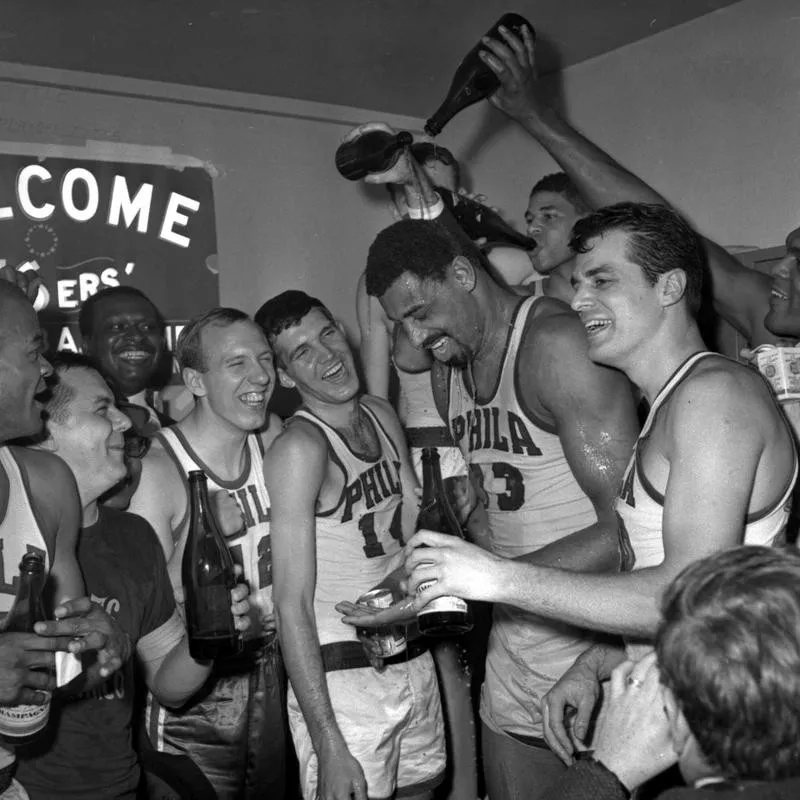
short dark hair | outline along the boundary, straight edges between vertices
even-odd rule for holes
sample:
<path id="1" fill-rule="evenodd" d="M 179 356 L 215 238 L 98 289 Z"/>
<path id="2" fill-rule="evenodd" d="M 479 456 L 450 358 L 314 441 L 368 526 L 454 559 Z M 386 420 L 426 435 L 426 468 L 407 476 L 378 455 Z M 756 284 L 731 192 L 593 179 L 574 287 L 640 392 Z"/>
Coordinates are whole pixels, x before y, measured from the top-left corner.
<path id="1" fill-rule="evenodd" d="M 280 333 L 287 329 L 296 326 L 313 308 L 319 308 L 332 322 L 336 320 L 322 301 L 299 290 L 288 290 L 264 302 L 254 316 L 255 321 L 263 330 L 271 347 Z"/>
<path id="2" fill-rule="evenodd" d="M 407 272 L 422 280 L 443 281 L 447 274 L 447 269 L 456 256 L 463 256 L 476 266 L 483 267 L 484 261 L 478 248 L 465 236 L 457 236 L 438 220 L 421 220 L 403 219 L 381 231 L 369 248 L 365 273 L 365 288 L 369 296 L 381 297 L 401 275 Z"/>
<path id="3" fill-rule="evenodd" d="M 796 550 L 746 545 L 725 550 L 689 565 L 671 584 L 662 601 L 663 620 L 657 634 L 656 647 L 663 684 L 671 690 L 706 759 L 726 777 L 744 780 L 775 781 L 800 775 L 800 554 Z"/>
<path id="4" fill-rule="evenodd" d="M 74 395 L 74 390 L 63 381 L 62 377 L 66 372 L 77 369 L 96 371 L 106 381 L 94 359 L 84 354 L 67 351 L 59 351 L 50 360 L 53 370 L 53 379 L 48 382 L 48 391 L 45 406 L 45 430 L 48 420 L 63 423 L 67 418 L 67 408 Z"/>
<path id="5" fill-rule="evenodd" d="M 147 302 L 153 308 L 163 332 L 166 324 L 159 310 L 150 298 L 143 291 L 131 286 L 116 286 L 105 288 L 88 297 L 80 306 L 78 320 L 78 325 L 81 336 L 84 341 L 91 337 L 94 327 L 96 306 L 105 299 L 123 296 L 130 296 L 139 298 Z"/>
<path id="6" fill-rule="evenodd" d="M 590 240 L 612 231 L 620 231 L 628 233 L 627 256 L 630 261 L 640 266 L 648 283 L 654 286 L 660 275 L 675 269 L 681 269 L 686 275 L 685 297 L 691 314 L 696 315 L 702 302 L 706 257 L 701 238 L 681 216 L 667 206 L 656 204 L 632 203 L 621 203 L 602 208 L 578 220 L 573 227 L 569 246 L 575 253 L 587 253 L 591 248 Z"/>
<path id="7" fill-rule="evenodd" d="M 177 362 L 181 370 L 188 368 L 203 372 L 209 370 L 203 347 L 202 336 L 203 331 L 211 327 L 227 327 L 238 322 L 252 321 L 248 314 L 238 309 L 229 307 L 215 307 L 191 319 L 182 330 L 178 340 L 175 353 Z"/>
<path id="8" fill-rule="evenodd" d="M 576 186 L 566 173 L 558 172 L 546 175 L 537 181 L 530 192 L 529 199 L 529 203 L 535 194 L 542 192 L 550 192 L 562 195 L 573 207 L 578 212 L 582 214 L 588 213 L 592 210 L 588 204 L 583 198 Z"/>

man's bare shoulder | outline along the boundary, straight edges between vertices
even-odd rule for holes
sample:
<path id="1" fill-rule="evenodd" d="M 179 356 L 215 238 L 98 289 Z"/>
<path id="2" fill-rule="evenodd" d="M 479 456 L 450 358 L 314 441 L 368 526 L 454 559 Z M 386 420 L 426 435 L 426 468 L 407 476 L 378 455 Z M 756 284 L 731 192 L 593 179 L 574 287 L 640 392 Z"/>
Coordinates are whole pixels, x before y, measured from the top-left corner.
<path id="1" fill-rule="evenodd" d="M 294 417 L 284 425 L 283 429 L 275 438 L 265 458 L 265 469 L 286 461 L 305 458 L 313 460 L 322 456 L 327 457 L 327 439 L 321 428 L 310 420 L 300 417 Z"/>
<path id="2" fill-rule="evenodd" d="M 584 353 L 588 350 L 584 327 L 577 314 L 563 301 L 550 297 L 543 297 L 537 301 L 534 311 L 529 318 L 524 336 L 524 343 L 526 347 L 532 347 L 546 351 L 556 347 L 561 348 L 579 346 L 579 350 Z"/>
<path id="3" fill-rule="evenodd" d="M 778 419 L 780 413 L 775 404 L 769 386 L 757 371 L 751 367 L 723 357 L 708 357 L 701 360 L 676 388 L 673 397 L 675 405 L 689 409 L 693 413 L 709 410 L 717 414 L 731 412 L 745 414 L 756 413 Z M 740 425 L 746 417 L 741 417 L 738 421 Z M 750 424 L 757 420 L 751 419 Z"/>
<path id="4" fill-rule="evenodd" d="M 283 420 L 275 413 L 268 414 L 266 425 L 260 430 L 258 434 L 265 452 L 269 449 L 274 441 L 283 432 Z"/>

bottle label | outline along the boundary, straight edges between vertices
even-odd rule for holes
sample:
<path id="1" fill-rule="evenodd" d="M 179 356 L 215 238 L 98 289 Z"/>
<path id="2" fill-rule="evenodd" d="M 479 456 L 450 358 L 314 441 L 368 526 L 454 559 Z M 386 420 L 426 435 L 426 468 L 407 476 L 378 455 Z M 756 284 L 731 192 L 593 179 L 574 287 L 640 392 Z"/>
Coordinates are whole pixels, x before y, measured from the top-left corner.
<path id="1" fill-rule="evenodd" d="M 448 612 L 462 613 L 467 614 L 467 603 L 463 599 L 453 596 L 442 596 L 431 601 L 422 609 L 418 613 L 418 617 L 426 614 Z M 420 593 L 435 583 L 435 581 L 428 581 L 419 585 L 416 593 Z"/>
<path id="2" fill-rule="evenodd" d="M 50 699 L 44 705 L 23 705 L 0 707 L 0 736 L 9 737 L 26 737 L 36 733 L 44 728 L 48 720 L 50 708 Z"/>
<path id="3" fill-rule="evenodd" d="M 194 602 L 189 604 L 187 611 L 187 618 L 189 631 L 192 638 L 198 637 L 202 638 L 228 635 L 234 630 L 234 626 L 230 609 L 231 605 L 230 590 L 224 585 L 195 588 L 193 598 Z"/>

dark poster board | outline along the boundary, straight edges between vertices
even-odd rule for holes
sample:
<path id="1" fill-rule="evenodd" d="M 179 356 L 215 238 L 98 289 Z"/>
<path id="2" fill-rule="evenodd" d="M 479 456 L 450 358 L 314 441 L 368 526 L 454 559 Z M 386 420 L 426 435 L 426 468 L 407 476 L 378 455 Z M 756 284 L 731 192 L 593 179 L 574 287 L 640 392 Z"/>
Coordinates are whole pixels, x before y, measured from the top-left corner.
<path id="1" fill-rule="evenodd" d="M 81 349 L 76 320 L 80 303 L 96 291 L 110 285 L 131 285 L 147 293 L 168 322 L 168 346 L 172 347 L 182 324 L 200 311 L 218 305 L 219 293 L 216 265 L 216 240 L 212 177 L 204 166 L 173 167 L 172 165 L 0 153 L 0 257 L 13 266 L 38 270 L 49 295 L 46 307 L 39 312 L 43 328 L 47 331 L 50 350 Z"/>

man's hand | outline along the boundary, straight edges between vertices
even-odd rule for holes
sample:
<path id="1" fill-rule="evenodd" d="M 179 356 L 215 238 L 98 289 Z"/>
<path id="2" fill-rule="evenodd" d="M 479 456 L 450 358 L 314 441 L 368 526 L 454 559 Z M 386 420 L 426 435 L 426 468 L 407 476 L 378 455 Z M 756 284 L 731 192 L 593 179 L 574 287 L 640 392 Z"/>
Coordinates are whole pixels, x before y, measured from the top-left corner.
<path id="1" fill-rule="evenodd" d="M 212 493 L 211 499 L 214 515 L 223 536 L 230 537 L 240 533 L 242 531 L 245 521 L 241 508 L 234 498 L 226 490 L 217 490 Z"/>
<path id="2" fill-rule="evenodd" d="M 577 660 L 544 697 L 542 703 L 545 740 L 556 755 L 567 764 L 572 763 L 574 752 L 579 743 L 585 743 L 592 717 L 601 693 L 600 680 L 587 664 Z M 566 730 L 569 723 L 570 731 Z"/>
<path id="3" fill-rule="evenodd" d="M 130 637 L 122 629 L 117 621 L 86 596 L 65 603 L 57 607 L 54 612 L 55 620 L 35 623 L 35 632 L 42 637 L 72 637 L 66 649 L 76 654 L 91 651 L 97 651 L 97 662 L 100 676 L 105 678 L 114 673 L 131 656 L 132 648 Z"/>
<path id="4" fill-rule="evenodd" d="M 384 184 L 415 185 L 417 180 L 413 165 L 413 158 L 406 147 L 399 154 L 396 162 L 390 169 L 382 173 L 368 174 L 364 179 L 364 183 Z M 371 122 L 360 125 L 348 133 L 344 138 L 343 142 L 348 142 L 366 133 L 373 131 L 381 131 L 395 135 L 396 131 L 385 123 Z"/>
<path id="5" fill-rule="evenodd" d="M 356 627 L 374 628 L 392 625 L 403 625 L 412 622 L 416 617 L 417 612 L 415 606 L 413 597 L 405 597 L 393 603 L 389 608 L 377 609 L 346 601 L 338 603 L 335 607 L 337 611 L 344 615 L 341 622 Z"/>
<path id="6" fill-rule="evenodd" d="M 367 787 L 363 771 L 357 760 L 351 755 L 343 741 L 340 746 L 324 746 L 318 756 L 318 777 L 317 800 L 367 800 Z"/>
<path id="7" fill-rule="evenodd" d="M 505 560 L 454 536 L 423 530 L 413 536 L 406 546 L 406 569 L 409 574 L 408 591 L 414 598 L 414 610 L 419 611 L 434 598 L 451 595 L 470 600 L 476 600 L 493 602 L 497 599 L 498 587 L 503 580 L 497 575 Z M 431 584 L 419 592 L 420 584 Z"/>
<path id="8" fill-rule="evenodd" d="M 236 629 L 240 632 L 244 632 L 250 629 L 251 623 L 250 616 L 249 589 L 246 583 L 237 583 L 231 591 L 231 611 L 233 616 Z"/>
<path id="9" fill-rule="evenodd" d="M 522 39 L 506 28 L 501 27 L 500 32 L 505 42 L 485 37 L 481 41 L 485 49 L 481 49 L 480 57 L 497 76 L 500 81 L 500 88 L 491 96 L 490 101 L 499 109 L 514 119 L 518 119 L 532 112 L 539 113 L 548 107 L 543 88 L 537 78 L 535 63 L 535 52 L 534 37 L 530 29 L 526 25 L 522 30 Z"/>
<path id="10" fill-rule="evenodd" d="M 625 662 L 612 672 L 609 692 L 599 719 L 594 741 L 594 757 L 615 773 L 622 783 L 631 791 L 678 761 L 672 744 L 655 654 L 651 653 L 639 662 Z"/>
<path id="11" fill-rule="evenodd" d="M 67 651 L 71 637 L 44 639 L 34 633 L 1 633 L 0 638 L 0 705 L 9 706 L 24 704 L 31 705 L 43 705 L 49 698 L 49 692 L 56 688 L 54 651 L 58 650 Z"/>

